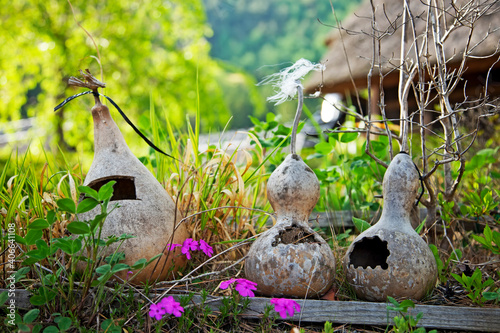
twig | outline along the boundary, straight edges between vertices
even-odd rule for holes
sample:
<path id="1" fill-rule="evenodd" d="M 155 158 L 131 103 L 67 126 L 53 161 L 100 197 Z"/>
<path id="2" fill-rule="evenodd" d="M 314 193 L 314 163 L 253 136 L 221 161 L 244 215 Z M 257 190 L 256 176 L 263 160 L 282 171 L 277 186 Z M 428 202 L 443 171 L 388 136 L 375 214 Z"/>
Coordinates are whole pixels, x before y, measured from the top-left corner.
<path id="1" fill-rule="evenodd" d="M 291 138 L 290 151 L 292 155 L 296 155 L 296 141 L 297 131 L 301 116 L 303 107 L 303 88 L 299 79 L 295 82 L 297 83 L 298 103 L 297 108 L 293 124 Z"/>

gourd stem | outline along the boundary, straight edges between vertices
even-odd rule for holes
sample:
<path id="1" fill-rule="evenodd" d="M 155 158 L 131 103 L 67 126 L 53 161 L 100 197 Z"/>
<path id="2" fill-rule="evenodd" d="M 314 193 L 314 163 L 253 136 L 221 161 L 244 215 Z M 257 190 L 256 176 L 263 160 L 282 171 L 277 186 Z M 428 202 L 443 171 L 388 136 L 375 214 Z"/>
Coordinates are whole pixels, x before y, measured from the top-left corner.
<path id="1" fill-rule="evenodd" d="M 302 113 L 303 105 L 303 88 L 299 79 L 294 82 L 297 84 L 298 98 L 298 102 L 297 109 L 292 129 L 290 151 L 291 149 L 291 154 L 296 154 L 296 142 L 297 130 L 300 119 Z"/>

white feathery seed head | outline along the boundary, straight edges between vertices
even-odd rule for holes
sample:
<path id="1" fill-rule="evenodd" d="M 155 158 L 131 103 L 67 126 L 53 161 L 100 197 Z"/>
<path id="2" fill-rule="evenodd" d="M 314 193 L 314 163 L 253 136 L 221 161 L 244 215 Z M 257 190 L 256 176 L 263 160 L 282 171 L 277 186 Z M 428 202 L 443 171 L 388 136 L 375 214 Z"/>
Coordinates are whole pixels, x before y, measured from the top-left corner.
<path id="1" fill-rule="evenodd" d="M 325 69 L 325 65 L 321 64 L 315 64 L 306 59 L 301 58 L 290 67 L 285 68 L 279 72 L 265 77 L 258 85 L 272 84 L 276 94 L 267 98 L 267 101 L 273 102 L 277 105 L 295 97 L 297 91 L 297 87 L 302 87 L 301 81 L 303 77 L 313 70 L 316 71 L 322 71 Z"/>

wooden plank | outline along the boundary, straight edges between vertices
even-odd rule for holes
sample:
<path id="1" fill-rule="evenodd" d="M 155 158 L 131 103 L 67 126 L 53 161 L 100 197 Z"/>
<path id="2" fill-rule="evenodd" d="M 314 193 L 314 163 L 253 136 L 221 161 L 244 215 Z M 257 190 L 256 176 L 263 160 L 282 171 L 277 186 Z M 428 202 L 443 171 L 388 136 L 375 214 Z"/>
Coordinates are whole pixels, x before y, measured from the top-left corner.
<path id="1" fill-rule="evenodd" d="M 379 326 L 387 326 L 398 313 L 393 311 L 387 311 L 387 303 L 382 303 L 351 301 L 297 300 L 302 310 L 287 321 L 317 322 L 322 323 L 328 321 L 341 324 L 359 324 Z M 487 308 L 444 306 L 417 305 L 414 309 L 409 309 L 409 313 L 415 317 L 420 311 L 424 315 L 417 325 L 420 327 L 446 329 L 454 329 L 470 331 L 500 332 L 500 308 Z M 265 308 L 271 303 L 269 298 L 254 297 L 251 301 L 248 309 L 244 312 L 243 316 L 249 318 L 262 318 Z M 212 310 L 217 310 L 221 304 L 220 298 L 212 298 L 211 302 L 207 304 Z M 201 298 L 197 296 L 192 299 L 196 302 L 201 302 Z"/>
<path id="2" fill-rule="evenodd" d="M 381 326 L 393 325 L 392 317 L 398 316 L 397 312 L 387 310 L 387 304 L 383 303 L 352 301 L 301 300 L 295 300 L 301 305 L 301 312 L 296 314 L 291 318 L 286 319 L 286 321 L 323 323 L 327 321 L 340 324 L 351 324 Z M 420 327 L 442 329 L 451 329 L 467 331 L 494 332 L 500 332 L 500 308 L 490 308 L 428 305 L 416 305 L 415 309 L 409 309 L 409 313 L 415 317 L 420 311 L 424 315 L 417 325 Z M 270 298 L 253 297 L 249 306 L 241 317 L 256 319 L 262 318 L 265 308 L 270 305 Z M 30 293 L 25 290 L 15 290 L 16 308 L 30 308 L 29 298 Z M 208 296 L 205 304 L 213 311 L 219 311 L 223 297 L 216 297 Z M 193 305 L 200 305 L 202 300 L 199 295 L 194 295 L 192 299 Z M 173 295 L 177 298 L 183 295 Z M 276 320 L 282 320 L 278 315 Z M 0 289 L 0 293 L 6 290 Z"/>

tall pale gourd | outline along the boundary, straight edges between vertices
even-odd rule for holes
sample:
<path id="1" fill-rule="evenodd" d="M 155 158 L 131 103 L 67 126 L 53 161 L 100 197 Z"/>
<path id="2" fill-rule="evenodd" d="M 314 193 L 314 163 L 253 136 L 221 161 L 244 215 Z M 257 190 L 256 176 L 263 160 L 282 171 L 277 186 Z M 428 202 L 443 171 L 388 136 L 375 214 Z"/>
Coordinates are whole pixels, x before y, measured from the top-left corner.
<path id="1" fill-rule="evenodd" d="M 351 285 L 359 298 L 374 301 L 386 301 L 388 296 L 414 299 L 418 300 L 422 298 L 434 287 L 437 277 L 437 266 L 433 255 L 427 244 L 415 231 L 411 226 L 410 213 L 418 194 L 419 182 L 419 176 L 410 156 L 405 153 L 399 153 L 391 162 L 383 179 L 383 196 L 384 200 L 382 216 L 376 224 L 359 235 L 350 246 L 344 258 L 344 270 L 348 281 Z"/>
<path id="2" fill-rule="evenodd" d="M 111 235 L 131 234 L 136 237 L 126 240 L 120 248 L 125 254 L 125 263 L 131 265 L 141 258 L 149 259 L 158 254 L 163 253 L 161 257 L 149 265 L 130 282 L 138 283 L 156 279 L 166 279 L 168 274 L 180 267 L 185 266 L 185 256 L 179 256 L 180 249 L 175 252 L 165 250 L 166 245 L 170 243 L 182 244 L 188 236 L 186 228 L 183 224 L 176 226 L 181 217 L 171 197 L 144 165 L 131 152 L 116 124 L 110 114 L 108 107 L 101 103 L 98 96 L 95 96 L 95 106 L 91 109 L 94 125 L 94 159 L 83 184 L 97 190 L 110 180 L 115 180 L 114 191 L 110 204 L 118 203 L 119 207 L 110 213 L 104 224 L 102 230 L 101 239 Z M 82 220 L 89 220 L 101 212 L 97 208 L 78 217 Z M 121 271 L 118 275 L 125 279 L 127 272 Z M 111 246 L 108 255 L 114 252 L 117 246 Z"/>

